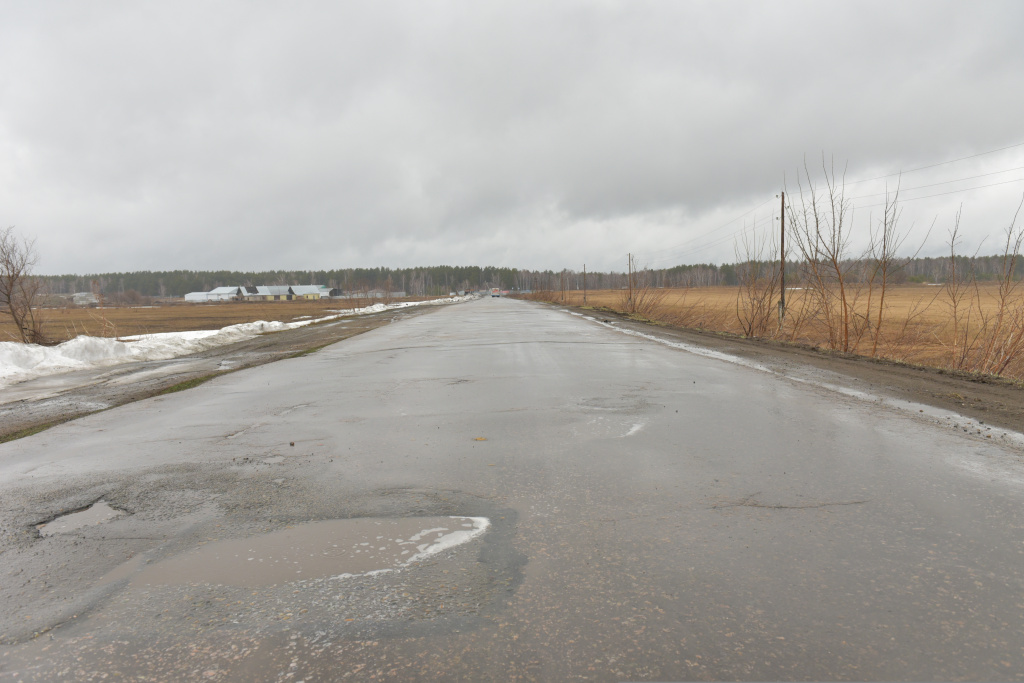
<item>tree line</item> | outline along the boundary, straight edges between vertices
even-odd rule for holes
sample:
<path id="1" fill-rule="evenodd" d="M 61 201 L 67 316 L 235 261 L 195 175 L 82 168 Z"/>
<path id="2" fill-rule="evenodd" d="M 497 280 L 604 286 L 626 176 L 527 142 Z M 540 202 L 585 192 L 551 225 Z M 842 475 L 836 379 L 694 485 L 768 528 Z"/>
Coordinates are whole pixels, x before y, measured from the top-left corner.
<path id="1" fill-rule="evenodd" d="M 40 276 L 50 293 L 63 295 L 81 292 L 100 294 L 109 299 L 130 298 L 132 294 L 147 297 L 181 297 L 188 292 L 207 291 L 219 286 L 308 284 L 323 285 L 346 292 L 382 289 L 405 292 L 411 296 L 442 296 L 452 291 L 499 288 L 531 291 L 569 289 L 619 289 L 628 285 L 626 272 L 587 272 L 585 284 L 583 270 L 567 269 L 562 271 L 470 266 L 441 266 L 411 268 L 353 268 L 332 270 L 214 271 L 187 270 L 116 272 L 81 275 L 73 274 Z M 740 284 L 740 271 L 750 263 L 689 264 L 660 269 L 642 269 L 644 281 L 656 287 L 689 287 L 734 286 Z M 948 258 L 919 257 L 908 260 L 894 276 L 894 283 L 944 283 L 948 269 Z M 967 272 L 969 262 L 980 282 L 999 278 L 1002 255 L 994 256 L 959 257 L 964 263 L 962 271 Z M 796 286 L 800 281 L 801 269 L 799 261 L 789 261 L 786 266 L 786 280 Z M 1024 259 L 1016 264 L 1015 277 L 1024 278 Z M 860 272 L 864 269 L 850 268 L 851 272 Z"/>
<path id="2" fill-rule="evenodd" d="M 516 271 L 510 267 L 438 266 L 410 268 L 353 268 L 332 270 L 214 271 L 187 270 L 119 272 L 80 275 L 74 274 L 40 276 L 51 294 L 65 295 L 80 292 L 91 292 L 112 300 L 129 293 L 147 297 L 181 297 L 190 292 L 207 291 L 220 286 L 292 285 L 299 284 L 323 285 L 346 292 L 373 290 L 404 291 L 411 296 L 443 296 L 452 291 L 473 290 L 495 287 L 510 288 L 514 286 Z"/>

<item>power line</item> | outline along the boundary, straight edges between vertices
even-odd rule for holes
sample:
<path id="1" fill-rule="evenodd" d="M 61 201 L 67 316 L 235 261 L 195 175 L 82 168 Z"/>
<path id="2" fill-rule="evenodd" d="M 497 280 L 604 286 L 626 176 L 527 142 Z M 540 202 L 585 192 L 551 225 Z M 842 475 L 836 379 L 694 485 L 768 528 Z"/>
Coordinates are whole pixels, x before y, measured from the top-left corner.
<path id="1" fill-rule="evenodd" d="M 774 214 L 756 220 L 751 226 L 745 226 L 739 230 L 733 232 L 716 238 L 708 242 L 689 247 L 685 250 L 687 254 L 691 254 L 705 250 L 728 242 L 747 229 L 755 230 L 766 221 L 773 222 Z M 680 257 L 676 248 L 671 251 L 657 258 L 652 259 L 647 263 L 654 264 L 674 260 Z M 707 236 L 705 235 L 695 239 L 694 241 L 699 240 Z"/>
<path id="2" fill-rule="evenodd" d="M 770 198 L 760 204 L 711 230 L 693 238 L 666 248 L 658 257 L 651 260 L 652 264 L 675 260 L 681 257 L 683 252 L 691 254 L 705 250 L 732 240 L 748 227 L 745 227 L 702 244 L 695 244 L 705 239 L 710 235 L 728 227 L 737 221 L 761 208 L 774 199 Z M 992 154 L 1024 146 L 1022 142 L 991 150 L 888 174 L 854 181 L 843 181 L 844 187 L 898 176 Z M 1024 170 L 1024 166 L 1002 170 L 909 188 L 901 188 L 899 192 L 905 192 L 990 176 L 1013 171 Z M 944 192 L 913 198 L 900 198 L 900 203 L 964 192 L 1024 181 L 1022 178 Z M 876 193 L 849 198 L 853 200 L 885 195 L 887 193 Z M 755 229 L 764 220 L 771 220 L 772 216 L 765 219 L 756 219 L 750 228 Z M 884 204 L 860 205 L 854 208 L 870 208 Z"/>
<path id="3" fill-rule="evenodd" d="M 1013 171 L 1024 170 L 1023 166 L 998 171 L 950 180 L 908 188 L 897 188 L 900 193 L 958 182 L 990 176 Z M 859 199 L 877 196 L 883 196 L 890 193 L 883 192 L 857 196 L 848 199 Z"/>
<path id="4" fill-rule="evenodd" d="M 692 239 L 667 247 L 665 251 L 671 253 L 681 251 L 700 251 L 710 246 L 720 244 L 722 240 L 717 240 L 708 245 L 691 247 L 694 243 L 704 239 L 709 235 L 725 228 L 767 204 L 773 200 L 771 198 L 729 221 Z M 854 185 L 945 165 L 1023 146 L 1023 142 L 996 149 L 889 174 L 855 181 L 845 182 L 844 185 Z M 900 191 L 909 191 L 983 177 L 1016 170 L 1020 170 L 1024 167 L 1019 167 L 989 173 L 905 189 Z M 741 231 L 734 231 L 725 237 L 726 241 L 735 237 Z M 858 199 L 878 195 L 863 195 L 852 199 Z M 670 255 L 657 260 L 672 259 Z M 966 188 L 961 191 L 982 188 Z M 942 193 L 928 196 L 941 196 Z M 993 185 L 986 185 L 980 187 L 988 187 Z"/>
<path id="5" fill-rule="evenodd" d="M 769 199 L 723 224 L 696 237 L 690 239 L 678 244 L 666 247 L 664 251 L 672 252 L 683 249 L 694 242 L 703 239 L 709 235 L 725 228 L 751 213 L 756 211 L 775 199 L 770 197 Z"/>
<path id="6" fill-rule="evenodd" d="M 969 188 L 964 188 L 928 195 L 906 199 L 900 198 L 899 203 L 901 204 L 905 202 L 916 201 L 922 199 L 937 197 L 942 196 L 992 187 L 1020 182 L 1024 181 L 1024 178 L 1010 180 L 987 184 Z M 855 208 L 869 208 L 873 207 L 884 206 L 884 202 L 879 204 L 863 205 Z"/>
<path id="7" fill-rule="evenodd" d="M 1019 147 L 1024 146 L 1024 142 L 1022 142 L 997 149 L 966 156 L 955 159 L 939 162 L 923 166 L 896 172 L 885 175 L 859 180 L 845 182 L 845 185 L 853 185 L 883 179 L 936 167 L 991 154 Z"/>
<path id="8" fill-rule="evenodd" d="M 968 188 L 964 188 L 912 198 L 900 198 L 900 203 L 954 194 L 1021 182 L 1024 182 L 1024 178 L 985 184 Z M 689 256 L 726 243 L 740 234 L 748 227 L 730 233 L 717 238 L 709 242 L 693 246 L 685 250 Z M 649 264 L 657 264 L 678 259 L 679 257 L 674 252 L 651 260 Z M 766 220 L 771 220 L 775 216 L 769 216 L 758 220 L 749 228 L 754 230 Z M 865 205 L 856 205 L 855 209 L 871 208 L 884 206 L 884 203 Z M 868 197 L 875 195 L 864 195 Z"/>
<path id="9" fill-rule="evenodd" d="M 717 237 L 705 242 L 703 241 L 708 235 L 699 236 L 690 242 L 702 242 L 688 247 L 684 249 L 674 249 L 670 251 L 660 252 L 662 255 L 651 260 L 653 261 L 663 261 L 677 258 L 683 253 L 692 253 L 696 251 L 701 251 L 709 247 L 727 242 L 743 232 L 747 230 L 756 230 L 766 222 L 773 222 L 774 218 L 774 212 L 773 214 L 756 219 L 753 223 L 728 234 Z M 646 254 L 650 257 L 654 254 Z"/>

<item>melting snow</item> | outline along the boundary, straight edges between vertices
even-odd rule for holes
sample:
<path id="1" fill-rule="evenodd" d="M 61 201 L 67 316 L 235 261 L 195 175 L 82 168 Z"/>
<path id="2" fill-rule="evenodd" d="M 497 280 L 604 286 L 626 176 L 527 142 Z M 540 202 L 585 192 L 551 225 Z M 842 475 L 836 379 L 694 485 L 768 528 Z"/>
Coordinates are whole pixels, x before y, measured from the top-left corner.
<path id="1" fill-rule="evenodd" d="M 141 335 L 116 339 L 79 336 L 52 348 L 12 342 L 0 342 L 0 387 L 47 375 L 119 364 L 134 361 L 165 360 L 244 340 L 263 333 L 297 328 L 312 324 L 355 315 L 360 315 L 413 306 L 464 301 L 468 297 L 453 297 L 421 302 L 403 302 L 389 305 L 378 303 L 364 308 L 348 310 L 317 319 L 296 320 L 290 323 L 260 321 L 228 326 L 217 330 L 176 332 Z"/>

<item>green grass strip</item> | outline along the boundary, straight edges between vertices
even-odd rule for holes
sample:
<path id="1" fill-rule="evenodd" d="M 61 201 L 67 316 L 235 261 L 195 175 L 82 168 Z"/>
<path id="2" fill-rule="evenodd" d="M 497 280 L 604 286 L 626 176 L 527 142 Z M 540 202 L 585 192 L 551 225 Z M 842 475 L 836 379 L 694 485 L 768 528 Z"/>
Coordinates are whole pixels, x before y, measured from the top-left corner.
<path id="1" fill-rule="evenodd" d="M 32 426 L 0 436 L 0 444 L 31 436 L 42 432 L 51 428 L 78 418 L 97 413 L 103 410 L 98 410 L 69 417 L 63 418 Z"/>
<path id="2" fill-rule="evenodd" d="M 230 371 L 220 371 L 197 377 L 177 383 L 159 391 L 154 395 L 159 396 L 178 392 L 190 389 L 196 387 L 222 375 L 226 374 Z"/>
<path id="3" fill-rule="evenodd" d="M 324 344 L 308 348 L 309 349 L 302 350 L 289 355 L 288 358 L 297 358 L 305 356 L 316 352 L 336 342 L 330 342 L 325 344 Z"/>
<path id="4" fill-rule="evenodd" d="M 46 430 L 63 422 L 63 420 L 61 420 L 27 428 L 1 436 L 0 437 L 0 443 L 4 443 L 31 436 Z"/>

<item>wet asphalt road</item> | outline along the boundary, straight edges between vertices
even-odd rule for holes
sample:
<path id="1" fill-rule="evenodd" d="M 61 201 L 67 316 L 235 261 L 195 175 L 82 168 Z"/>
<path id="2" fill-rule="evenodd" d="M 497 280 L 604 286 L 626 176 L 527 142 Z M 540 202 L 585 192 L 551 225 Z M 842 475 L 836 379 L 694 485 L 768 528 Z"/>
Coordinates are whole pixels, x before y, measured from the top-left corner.
<path id="1" fill-rule="evenodd" d="M 398 322 L 309 355 L 227 375 L 192 390 L 127 405 L 1 446 L 0 680 L 98 679 L 105 674 L 160 680 L 397 680 L 1024 679 L 1024 462 L 1019 451 L 860 399 L 639 339 L 538 304 L 485 298 Z M 493 525 L 481 537 L 396 572 L 339 578 L 322 575 L 262 583 L 258 569 L 235 585 L 205 583 L 181 568 L 171 580 L 154 570 L 210 544 L 249 537 L 258 551 L 261 536 L 312 521 L 452 516 L 487 517 Z M 34 525 L 101 499 L 126 513 L 110 522 L 42 538 Z"/>

